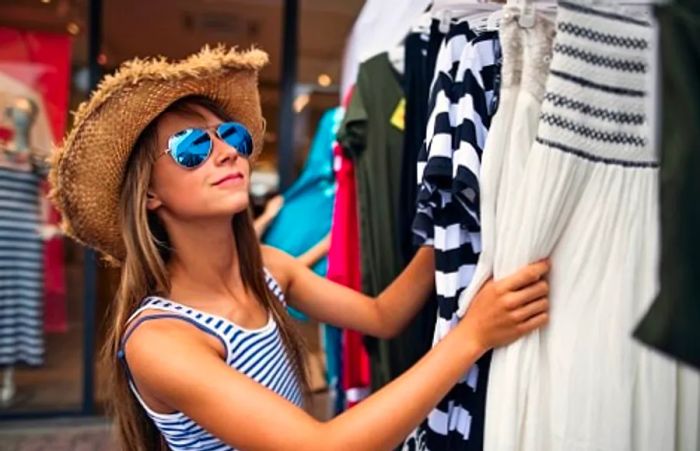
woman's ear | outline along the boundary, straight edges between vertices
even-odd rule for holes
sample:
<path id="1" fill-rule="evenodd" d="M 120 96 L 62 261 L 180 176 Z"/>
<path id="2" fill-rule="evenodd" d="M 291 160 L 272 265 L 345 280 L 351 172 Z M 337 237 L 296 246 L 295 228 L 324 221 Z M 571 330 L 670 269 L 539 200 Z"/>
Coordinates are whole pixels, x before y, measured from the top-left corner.
<path id="1" fill-rule="evenodd" d="M 163 205 L 163 203 L 157 195 L 151 190 L 150 189 L 147 193 L 147 200 L 146 204 L 147 210 L 153 211 L 157 209 Z"/>

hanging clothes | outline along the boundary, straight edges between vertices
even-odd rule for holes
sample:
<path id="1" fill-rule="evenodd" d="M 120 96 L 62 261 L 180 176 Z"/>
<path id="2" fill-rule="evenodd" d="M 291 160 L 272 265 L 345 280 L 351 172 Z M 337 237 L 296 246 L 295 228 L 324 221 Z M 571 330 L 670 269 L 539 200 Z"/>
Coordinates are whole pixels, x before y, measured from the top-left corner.
<path id="1" fill-rule="evenodd" d="M 41 366 L 44 360 L 43 305 L 43 244 L 39 234 L 40 216 L 39 200 L 41 176 L 34 172 L 18 170 L 0 166 L 0 368 L 22 363 L 33 366 Z"/>
<path id="2" fill-rule="evenodd" d="M 360 245 L 358 225 L 357 202 L 353 162 L 344 152 L 340 144 L 336 142 L 333 150 L 335 175 L 337 186 L 331 230 L 331 241 L 328 258 L 328 279 L 358 291 L 362 290 L 360 267 Z M 347 409 L 359 402 L 369 394 L 370 380 L 370 369 L 369 358 L 364 348 L 361 334 L 355 331 L 345 329 L 342 333 L 342 372 L 341 383 Z"/>
<path id="3" fill-rule="evenodd" d="M 296 257 L 303 254 L 327 236 L 330 231 L 335 191 L 332 150 L 336 132 L 343 116 L 342 108 L 334 108 L 325 112 L 320 121 L 316 132 L 302 173 L 292 186 L 283 194 L 285 199 L 284 205 L 263 236 L 264 243 L 282 250 Z M 343 406 L 342 393 L 339 389 L 341 370 L 341 358 L 342 338 L 340 329 L 333 326 L 323 324 L 321 335 L 326 362 L 326 378 L 330 391 L 335 394 L 339 406 Z M 326 276 L 327 266 L 327 256 L 313 266 L 313 271 L 322 276 Z M 305 318 L 297 312 L 292 312 L 296 317 Z M 307 220 L 311 213 L 314 218 L 313 222 Z"/>
<path id="4" fill-rule="evenodd" d="M 480 247 L 479 218 L 479 178 L 481 156 L 493 113 L 492 102 L 495 94 L 494 83 L 500 68 L 496 61 L 498 51 L 498 33 L 490 32 L 478 34 L 471 30 L 466 20 L 452 26 L 439 56 L 431 94 L 430 114 L 425 142 L 418 159 L 417 172 L 419 186 L 416 217 L 413 226 L 417 244 L 434 246 L 436 253 L 436 286 L 440 311 L 438 327 L 450 327 L 457 307 L 456 301 L 460 291 L 469 283 Z"/>
<path id="5" fill-rule="evenodd" d="M 325 112 L 320 121 L 316 132 L 302 173 L 290 188 L 283 193 L 284 199 L 283 206 L 262 237 L 264 243 L 282 250 L 296 257 L 303 254 L 329 234 L 335 190 L 335 183 L 332 164 L 332 148 L 336 132 L 342 118 L 342 111 L 336 107 Z M 327 268 L 327 258 L 324 257 L 311 268 L 318 274 L 325 276 Z M 306 221 L 311 212 L 314 216 L 314 221 Z"/>
<path id="6" fill-rule="evenodd" d="M 338 133 L 338 141 L 354 161 L 358 201 L 362 292 L 375 297 L 400 273 L 403 265 L 392 233 L 396 228 L 395 212 L 398 201 L 396 188 L 400 176 L 396 163 L 400 158 L 402 130 L 391 124 L 391 118 L 403 96 L 402 88 L 385 52 L 370 59 L 361 65 L 353 95 Z M 366 337 L 366 342 L 371 364 L 372 389 L 378 389 L 392 379 L 389 341 Z"/>
<path id="7" fill-rule="evenodd" d="M 391 65 L 386 52 L 367 60 L 361 65 L 355 90 L 338 134 L 338 140 L 354 161 L 358 199 L 362 285 L 363 292 L 371 296 L 379 295 L 402 271 L 408 262 L 404 261 L 400 252 L 398 234 L 398 210 L 401 182 L 405 100 L 400 78 Z M 382 340 L 366 337 L 365 341 L 370 355 L 373 391 L 378 389 L 413 365 L 429 348 L 432 325 L 419 314 L 396 339 Z"/>
<path id="8" fill-rule="evenodd" d="M 497 32 L 478 33 L 471 29 L 468 20 L 461 20 L 451 25 L 438 54 L 431 90 L 426 136 L 417 161 L 417 173 L 419 188 L 417 198 L 417 211 L 413 227 L 417 245 L 431 245 L 435 251 L 436 288 L 438 308 L 435 343 L 450 329 L 456 325 L 457 298 L 471 280 L 480 249 L 479 202 L 479 177 L 481 156 L 495 107 L 496 81 L 500 69 L 499 58 L 500 52 Z M 485 403 L 486 384 L 490 355 L 487 354 L 475 364 L 463 380 L 459 382 L 429 415 L 425 422 L 405 441 L 404 449 L 451 450 L 481 450 L 483 441 L 483 415 Z"/>
<path id="9" fill-rule="evenodd" d="M 487 145 L 482 170 L 482 207 L 483 249 L 473 282 L 460 298 L 458 315 L 462 317 L 470 300 L 490 275 L 500 280 L 528 263 L 547 257 L 552 259 L 549 326 L 493 353 L 488 384 L 484 449 L 488 451 L 547 451 L 551 450 L 606 451 L 678 449 L 677 426 L 682 424 L 680 380 L 679 366 L 630 340 L 631 331 L 657 292 L 656 271 L 658 244 L 658 201 L 656 197 L 658 166 L 648 133 L 650 127 L 645 114 L 652 31 L 647 22 L 617 13 L 614 8 L 593 8 L 560 1 L 552 57 L 533 61 L 532 56 L 522 52 L 523 60 L 550 67 L 533 146 L 512 140 L 521 133 L 514 124 L 529 128 L 531 121 L 519 119 L 520 98 L 532 83 L 523 72 L 509 140 L 497 148 Z M 486 212 L 496 212 L 487 232 Z"/>
<path id="10" fill-rule="evenodd" d="M 700 6 L 696 1 L 681 0 L 658 8 L 660 28 L 662 87 L 662 132 L 660 188 L 661 194 L 661 293 L 634 334 L 642 341 L 668 354 L 700 369 L 700 248 L 700 210 L 697 205 L 700 194 L 700 127 L 700 79 Z"/>
<path id="11" fill-rule="evenodd" d="M 439 20 L 433 20 L 431 24 L 430 33 L 415 32 L 408 35 L 405 41 L 405 65 L 404 82 L 406 94 L 405 123 L 405 134 L 401 175 L 401 191 L 399 208 L 400 236 L 400 245 L 403 257 L 407 261 L 413 257 L 418 247 L 414 242 L 412 228 L 416 212 L 417 181 L 417 166 L 418 156 L 425 139 L 426 130 L 429 113 L 428 104 L 430 87 L 439 51 L 445 35 L 440 29 Z"/>

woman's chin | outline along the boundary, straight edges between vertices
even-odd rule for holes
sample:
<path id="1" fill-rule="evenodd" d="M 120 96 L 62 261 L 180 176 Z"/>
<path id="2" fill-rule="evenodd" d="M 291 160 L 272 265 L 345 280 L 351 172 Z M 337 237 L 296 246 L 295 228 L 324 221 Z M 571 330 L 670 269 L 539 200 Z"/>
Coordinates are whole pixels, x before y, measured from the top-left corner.
<path id="1" fill-rule="evenodd" d="M 242 189 L 232 189 L 219 194 L 215 199 L 212 199 L 214 204 L 218 206 L 220 209 L 232 212 L 238 212 L 246 209 L 249 207 L 250 199 L 249 191 Z"/>
<path id="2" fill-rule="evenodd" d="M 221 207 L 227 214 L 231 215 L 235 215 L 248 210 L 250 204 L 248 195 L 247 194 L 241 199 L 232 199 L 232 202 L 228 203 L 224 206 Z"/>

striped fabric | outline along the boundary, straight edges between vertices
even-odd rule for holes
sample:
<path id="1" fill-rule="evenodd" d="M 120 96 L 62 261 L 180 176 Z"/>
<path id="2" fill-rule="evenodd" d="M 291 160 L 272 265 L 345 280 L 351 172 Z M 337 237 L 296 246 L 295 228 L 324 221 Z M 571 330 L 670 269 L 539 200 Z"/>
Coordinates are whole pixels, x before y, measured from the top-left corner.
<path id="1" fill-rule="evenodd" d="M 418 181 L 417 211 L 413 226 L 414 236 L 418 245 L 432 245 L 435 251 L 436 283 L 438 314 L 435 331 L 435 343 L 456 325 L 457 297 L 471 281 L 480 250 L 479 191 L 479 177 L 482 152 L 495 108 L 496 86 L 500 70 L 498 32 L 476 33 L 465 20 L 452 24 L 439 52 L 429 100 L 430 113 L 424 145 L 420 152 L 417 169 Z M 427 420 L 405 442 L 404 449 L 450 450 L 480 449 L 482 440 L 479 424 L 473 424 L 472 417 L 483 412 L 485 386 L 478 384 L 479 372 L 487 371 L 489 355 L 472 367 L 470 372 L 430 414 Z"/>
<path id="2" fill-rule="evenodd" d="M 21 171 L 0 167 L 0 366 L 11 366 L 21 363 L 37 366 L 43 364 L 44 348 L 43 325 L 43 245 L 38 233 L 39 221 L 39 190 L 40 176 L 32 172 Z"/>
<path id="3" fill-rule="evenodd" d="M 436 288 L 438 296 L 439 315 L 436 327 L 436 337 L 453 326 L 458 295 L 471 279 L 480 248 L 479 199 L 479 178 L 481 156 L 494 108 L 495 82 L 499 69 L 497 61 L 498 45 L 497 32 L 475 34 L 466 21 L 453 25 L 439 53 L 430 98 L 430 116 L 424 145 L 419 155 L 418 168 L 418 197 L 416 218 L 413 227 L 417 244 L 434 246 L 436 254 Z"/>
<path id="4" fill-rule="evenodd" d="M 190 323 L 220 340 L 227 351 L 226 363 L 232 368 L 247 376 L 298 406 L 302 406 L 303 394 L 291 361 L 286 351 L 277 325 L 271 315 L 265 327 L 257 329 L 248 329 L 241 327 L 222 317 L 205 313 L 160 297 L 149 297 L 144 300 L 141 306 L 132 316 L 130 321 L 145 310 L 160 310 L 164 312 L 156 314 L 151 313 L 135 321 L 124 339 L 124 344 L 135 328 L 144 321 L 162 318 L 179 319 Z M 158 413 L 149 408 L 140 396 L 129 374 L 131 390 L 149 416 L 154 422 L 173 451 L 217 451 L 234 449 L 212 435 L 184 414 L 180 412 L 166 414 Z M 284 295 L 279 285 L 266 270 L 265 276 L 270 290 L 284 303 Z M 124 359 L 123 344 L 120 358 Z"/>

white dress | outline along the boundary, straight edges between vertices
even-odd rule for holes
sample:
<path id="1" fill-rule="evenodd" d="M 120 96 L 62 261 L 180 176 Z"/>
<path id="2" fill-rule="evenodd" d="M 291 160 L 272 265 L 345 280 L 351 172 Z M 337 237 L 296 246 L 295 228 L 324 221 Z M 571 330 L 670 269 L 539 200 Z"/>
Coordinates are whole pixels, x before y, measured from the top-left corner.
<path id="1" fill-rule="evenodd" d="M 634 341 L 630 334 L 658 292 L 658 166 L 649 135 L 651 127 L 645 114 L 651 55 L 652 28 L 647 24 L 609 10 L 591 9 L 560 1 L 557 19 L 557 33 L 534 145 L 527 120 L 537 110 L 521 94 L 528 91 L 521 86 L 508 138 L 493 146 L 487 143 L 482 169 L 482 215 L 492 213 L 492 225 L 482 216 L 483 249 L 473 282 L 460 299 L 460 316 L 487 277 L 504 278 L 529 262 L 551 256 L 551 319 L 548 327 L 493 353 L 488 387 L 484 447 L 486 451 L 623 451 L 696 450 L 698 396 L 696 375 L 680 371 L 677 364 Z"/>

